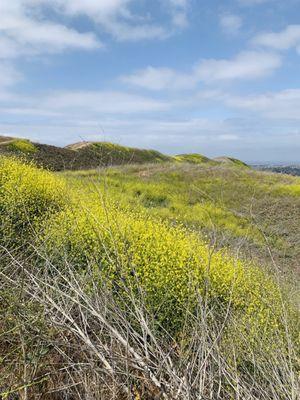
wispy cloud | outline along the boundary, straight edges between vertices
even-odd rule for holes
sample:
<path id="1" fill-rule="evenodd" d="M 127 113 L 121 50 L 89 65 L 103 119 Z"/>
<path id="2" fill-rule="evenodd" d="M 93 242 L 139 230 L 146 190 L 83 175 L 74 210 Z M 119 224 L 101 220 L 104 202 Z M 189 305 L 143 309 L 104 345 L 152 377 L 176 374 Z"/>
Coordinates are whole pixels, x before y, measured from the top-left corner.
<path id="1" fill-rule="evenodd" d="M 281 66 L 282 62 L 280 56 L 274 53 L 259 51 L 243 51 L 233 58 L 231 59 L 219 59 L 203 60 L 199 65 L 196 71 L 199 78 L 200 79 L 206 82 L 224 81 L 228 80 L 245 79 L 254 79 L 263 77 L 268 75 Z"/>
<path id="2" fill-rule="evenodd" d="M 288 25 L 284 30 L 277 32 L 267 32 L 259 34 L 252 40 L 253 44 L 270 48 L 278 50 L 287 50 L 294 47 L 300 47 L 300 25 Z"/>
<path id="3" fill-rule="evenodd" d="M 274 92 L 269 92 L 261 94 L 240 96 L 225 94 L 221 100 L 222 95 L 220 97 L 221 101 L 232 107 L 248 110 L 253 112 L 257 112 L 268 118 L 275 119 L 289 119 L 300 120 L 300 116 L 299 112 L 300 106 L 300 89 L 285 89 L 285 90 Z"/>
<path id="4" fill-rule="evenodd" d="M 72 113 L 76 113 L 93 114 L 97 113 L 108 114 L 135 114 L 165 110 L 169 107 L 168 103 L 163 101 L 150 98 L 145 96 L 141 96 L 124 92 L 102 91 L 65 91 L 61 92 L 56 92 L 42 100 L 42 105 L 46 108 L 64 111 L 68 110 Z"/>
<path id="5" fill-rule="evenodd" d="M 256 5 L 265 4 L 263 3 L 278 1 L 276 0 L 238 0 L 239 3 L 243 5 Z"/>
<path id="6" fill-rule="evenodd" d="M 188 24 L 187 9 L 188 11 L 189 0 L 167 0 L 169 4 L 170 10 L 172 17 L 173 25 L 178 27 L 181 28 L 185 28 Z"/>
<path id="7" fill-rule="evenodd" d="M 191 89 L 196 87 L 201 83 L 212 84 L 224 81 L 245 80 L 257 79 L 269 75 L 281 66 L 282 62 L 281 58 L 278 54 L 262 51 L 244 51 L 229 59 L 205 59 L 196 64 L 189 73 L 184 73 L 168 68 L 155 68 L 150 66 L 143 70 L 139 70 L 132 74 L 120 78 L 123 82 L 150 90 L 163 90 L 167 89 L 176 90 Z"/>
<path id="8" fill-rule="evenodd" d="M 242 26 L 243 22 L 242 18 L 238 15 L 230 13 L 227 12 L 220 15 L 220 25 L 224 33 L 229 34 L 238 34 Z"/>
<path id="9" fill-rule="evenodd" d="M 69 17 L 86 16 L 95 23 L 97 27 L 109 34 L 119 41 L 134 41 L 150 39 L 162 39 L 170 35 L 172 31 L 167 23 L 163 26 L 152 21 L 151 14 L 149 13 L 145 15 L 136 14 L 132 9 L 135 2 L 134 0 L 101 0 L 97 1 L 93 0 L 23 0 L 23 2 L 36 7 L 46 5 L 58 13 Z M 187 23 L 187 17 L 186 12 L 188 0 L 167 0 L 167 8 L 171 17 L 171 26 L 183 28 Z"/>
<path id="10" fill-rule="evenodd" d="M 137 86 L 145 89 L 157 91 L 168 89 L 169 90 L 181 90 L 192 89 L 196 85 L 198 81 L 197 77 L 194 72 L 190 75 L 178 72 L 172 69 L 168 68 L 157 68 L 150 66 L 142 70 L 137 71 L 131 75 L 120 77 L 121 81 L 127 84 Z"/>

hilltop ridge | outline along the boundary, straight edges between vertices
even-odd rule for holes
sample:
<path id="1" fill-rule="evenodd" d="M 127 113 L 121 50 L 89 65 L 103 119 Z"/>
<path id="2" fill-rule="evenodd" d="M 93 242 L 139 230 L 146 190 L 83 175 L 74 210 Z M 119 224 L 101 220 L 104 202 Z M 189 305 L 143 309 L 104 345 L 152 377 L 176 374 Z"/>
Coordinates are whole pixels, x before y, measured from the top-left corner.
<path id="1" fill-rule="evenodd" d="M 56 171 L 65 170 L 72 170 L 89 169 L 113 165 L 133 164 L 156 163 L 169 162 L 199 164 L 207 164 L 216 165 L 220 163 L 224 163 L 240 167 L 248 167 L 242 161 L 227 157 L 220 157 L 216 159 L 211 159 L 199 153 L 183 154 L 172 156 L 164 154 L 156 150 L 135 148 L 107 142 L 85 141 L 70 144 L 65 147 L 61 147 L 33 142 L 27 139 L 4 136 L 0 136 L 0 155 L 11 155 L 32 161 L 45 168 Z"/>

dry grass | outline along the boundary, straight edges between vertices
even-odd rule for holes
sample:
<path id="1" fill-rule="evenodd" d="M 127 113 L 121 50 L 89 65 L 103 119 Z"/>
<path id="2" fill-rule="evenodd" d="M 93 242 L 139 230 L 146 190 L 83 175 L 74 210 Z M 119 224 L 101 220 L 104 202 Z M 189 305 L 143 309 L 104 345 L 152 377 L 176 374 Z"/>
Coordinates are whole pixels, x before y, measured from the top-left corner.
<path id="1" fill-rule="evenodd" d="M 179 338 L 172 337 L 163 327 L 158 327 L 154 316 L 146 308 L 142 287 L 137 295 L 124 286 L 125 296 L 116 296 L 109 285 L 93 280 L 93 268 L 87 267 L 85 275 L 77 272 L 67 263 L 56 268 L 46 260 L 35 267 L 26 261 L 21 262 L 6 252 L 5 262 L 7 267 L 1 269 L 1 293 L 14 292 L 15 302 L 11 311 L 15 321 L 13 330 L 2 331 L 1 353 L 6 355 L 0 366 L 1 376 L 0 384 L 2 399 L 98 399 L 166 399 L 173 400 L 216 399 L 229 400 L 233 399 L 264 400 L 298 400 L 300 391 L 299 372 L 296 368 L 297 349 L 293 347 L 288 329 L 285 337 L 270 337 L 269 346 L 250 343 L 239 328 L 239 321 L 231 317 L 230 308 L 220 310 L 217 303 L 212 307 L 203 296 L 199 296 L 197 308 L 193 314 L 186 312 L 186 323 Z M 226 337 L 226 327 L 229 319 L 236 333 L 232 336 Z M 244 350 L 242 357 L 239 349 L 242 343 Z"/>

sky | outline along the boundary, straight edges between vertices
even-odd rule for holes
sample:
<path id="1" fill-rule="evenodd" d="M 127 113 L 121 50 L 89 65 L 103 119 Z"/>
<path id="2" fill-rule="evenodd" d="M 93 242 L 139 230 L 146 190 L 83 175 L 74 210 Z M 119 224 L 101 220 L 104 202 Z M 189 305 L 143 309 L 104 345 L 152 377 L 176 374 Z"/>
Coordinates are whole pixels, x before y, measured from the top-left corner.
<path id="1" fill-rule="evenodd" d="M 236 157 L 249 162 L 300 162 L 300 0 L 0 0 L 0 134 L 28 138 L 34 141 L 62 146 L 83 140 L 108 141 L 130 146 L 156 149 L 169 154 L 196 152 L 212 157 L 224 155 Z"/>

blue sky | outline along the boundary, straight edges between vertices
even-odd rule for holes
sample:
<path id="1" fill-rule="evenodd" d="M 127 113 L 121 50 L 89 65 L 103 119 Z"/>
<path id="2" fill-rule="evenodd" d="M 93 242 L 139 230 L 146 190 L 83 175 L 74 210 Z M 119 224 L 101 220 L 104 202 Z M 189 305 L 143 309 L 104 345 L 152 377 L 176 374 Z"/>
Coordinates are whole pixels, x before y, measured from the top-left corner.
<path id="1" fill-rule="evenodd" d="M 249 161 L 300 161 L 300 0 L 49 0 L 0 0 L 0 135 L 12 135 L 58 145 L 64 145 L 82 140 L 106 140 L 133 146 L 158 149 L 167 153 L 198 152 L 211 156 L 230 155 Z"/>

